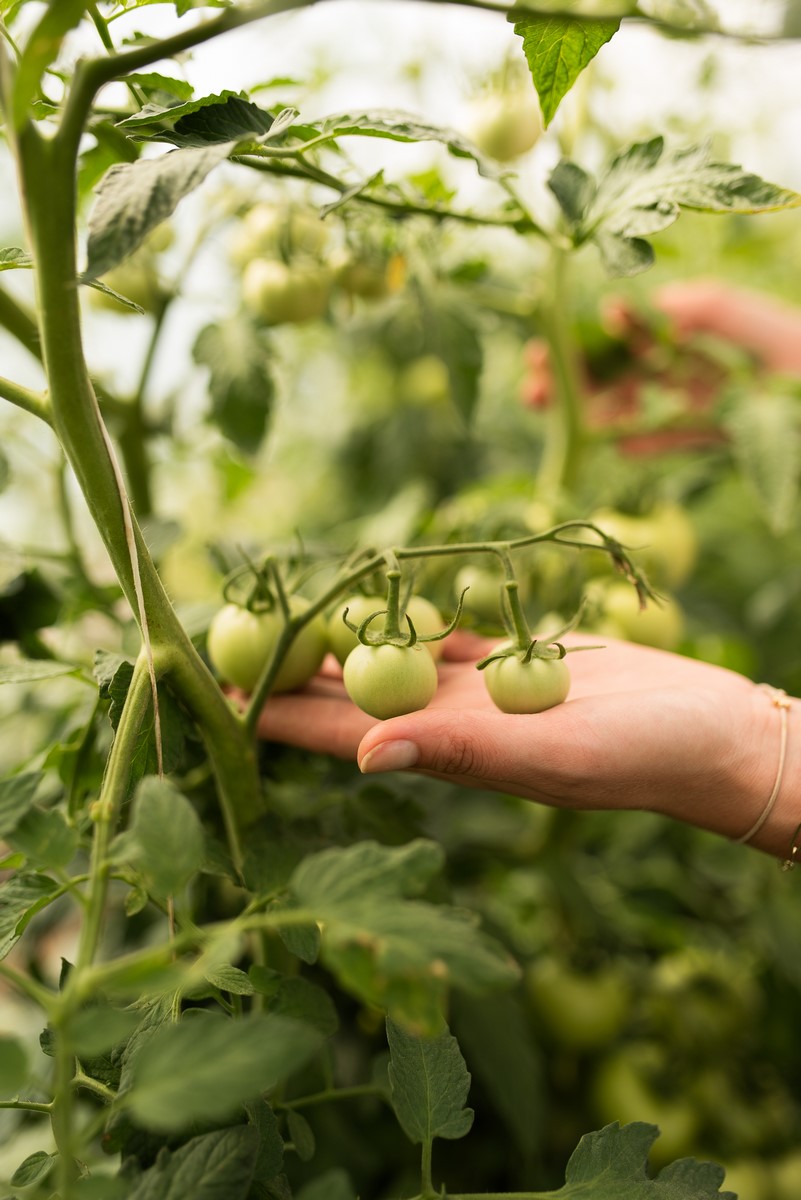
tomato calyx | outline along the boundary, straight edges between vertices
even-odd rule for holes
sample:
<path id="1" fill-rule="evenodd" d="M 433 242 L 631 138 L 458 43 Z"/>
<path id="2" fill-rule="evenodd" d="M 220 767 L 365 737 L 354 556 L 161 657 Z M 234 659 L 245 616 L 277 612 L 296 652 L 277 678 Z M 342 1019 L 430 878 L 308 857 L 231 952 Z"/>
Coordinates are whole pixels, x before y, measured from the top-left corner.
<path id="1" fill-rule="evenodd" d="M 530 663 L 532 659 L 555 660 L 562 660 L 568 652 L 563 643 L 533 638 L 526 647 L 513 644 L 497 650 L 476 664 L 478 670 L 483 670 L 491 663 L 510 657 L 515 657 L 524 665 Z"/>
<path id="2" fill-rule="evenodd" d="M 450 622 L 438 632 L 422 634 L 418 631 L 407 607 L 410 597 L 407 595 L 402 605 L 400 595 L 401 571 L 389 570 L 386 576 L 388 584 L 387 606 L 366 615 L 358 625 L 348 619 L 349 608 L 345 607 L 341 618 L 349 630 L 356 635 L 360 644 L 368 646 L 392 645 L 400 647 L 411 648 L 417 645 L 441 641 L 455 630 L 461 616 L 465 591 L 459 597 L 456 610 Z M 379 632 L 369 630 L 372 623 L 380 616 L 385 617 L 383 630 Z M 409 629 L 407 633 L 402 627 L 403 621 Z"/>

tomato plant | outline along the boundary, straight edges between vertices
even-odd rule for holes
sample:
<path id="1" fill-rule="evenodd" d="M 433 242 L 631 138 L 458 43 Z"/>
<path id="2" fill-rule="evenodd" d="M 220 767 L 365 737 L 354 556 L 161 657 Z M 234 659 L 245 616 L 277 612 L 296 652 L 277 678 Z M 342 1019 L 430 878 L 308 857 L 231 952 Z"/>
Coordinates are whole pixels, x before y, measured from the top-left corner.
<path id="1" fill-rule="evenodd" d="M 378 720 L 429 703 L 455 573 L 499 560 L 507 588 L 522 578 L 533 627 L 576 609 L 598 565 L 601 513 L 644 522 L 600 549 L 627 578 L 603 619 L 632 638 L 664 611 L 652 603 L 626 627 L 641 566 L 679 600 L 696 653 L 748 648 L 754 674 L 798 689 L 798 410 L 792 386 L 710 343 L 687 350 L 650 320 L 646 364 L 634 331 L 608 347 L 603 417 L 580 372 L 607 288 L 623 289 L 631 313 L 647 306 L 635 276 L 656 260 L 656 279 L 718 268 L 793 295 L 798 194 L 709 154 L 739 131 L 706 128 L 717 102 L 648 123 L 630 34 L 686 66 L 687 40 L 715 30 L 707 5 L 592 3 L 567 17 L 539 4 L 491 14 L 443 4 L 437 46 L 407 62 L 409 8 L 365 4 L 352 19 L 310 2 L 17 0 L 0 6 L 0 171 L 5 199 L 0 267 L 2 490 L 0 878 L 0 1174 L 6 1192 L 41 1200 L 161 1200 L 177 1192 L 242 1200 L 528 1194 L 609 1191 L 597 1162 L 621 1164 L 617 1192 L 651 1186 L 645 1168 L 654 1134 L 639 1124 L 582 1135 L 600 1121 L 650 1117 L 664 1125 L 654 1163 L 684 1152 L 734 1162 L 773 1158 L 784 1191 L 799 1127 L 795 902 L 773 870 L 649 814 L 554 814 L 511 797 L 463 792 L 424 775 L 365 781 L 353 764 L 257 741 L 267 693 L 302 686 L 326 651 L 323 618 L 383 573 L 395 579 L 344 668 L 347 686 Z M 561 1014 L 579 994 L 586 1014 L 604 963 L 626 958 L 632 1026 L 603 1048 L 586 1015 L 581 1046 L 551 1034 L 534 978 L 555 955 L 577 965 L 555 1004 Z M 508 595 L 515 652 L 485 667 L 516 707 L 564 690 L 565 663 L 531 652 L 527 620 Z M 707 983 L 672 992 L 659 965 L 690 939 L 720 943 L 732 982 L 721 1049 Z M 513 50 L 523 82 L 489 77 L 481 115 L 456 93 L 497 35 Z M 517 405 L 526 344 L 547 342 L 546 404 Z M 666 1177 L 677 1200 L 720 1195 L 718 1169 L 693 1161 Z M 706 89 L 723 41 L 750 55 L 771 50 L 725 16 L 727 38 L 704 44 Z M 263 554 L 248 607 L 228 604 L 230 574 Z M 798 34 L 796 6 L 770 5 L 788 49 Z M 399 578 L 405 571 L 420 589 L 405 626 Z M 614 117 L 611 94 L 636 98 L 636 120 Z M 581 1080 L 618 1080 L 614 1107 Z M 219 685 L 225 678 L 252 694 L 241 710 Z M 341 712 L 340 682 L 327 678 L 317 689 Z M 771 1118 L 742 1134 L 748 1103 Z M 644 378 L 614 387 L 620 360 Z M 633 1038 L 637 1063 L 623 1071 L 619 1053 Z M 779 71 L 758 72 L 780 96 Z M 687 371 L 708 364 L 699 392 Z M 713 1101 L 731 1095 L 726 1121 Z M 668 1073 L 653 1049 L 668 1044 Z"/>

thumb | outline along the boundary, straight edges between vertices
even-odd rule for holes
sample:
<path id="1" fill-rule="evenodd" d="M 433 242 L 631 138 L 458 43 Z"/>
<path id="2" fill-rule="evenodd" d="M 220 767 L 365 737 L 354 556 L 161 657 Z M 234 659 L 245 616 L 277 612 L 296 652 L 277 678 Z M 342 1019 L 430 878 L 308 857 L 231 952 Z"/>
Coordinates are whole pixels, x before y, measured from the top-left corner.
<path id="1" fill-rule="evenodd" d="M 477 710 L 431 709 L 385 721 L 371 728 L 361 741 L 356 759 L 363 774 L 412 769 L 463 785 L 507 792 L 553 803 L 572 803 L 569 794 L 571 790 L 566 763 L 572 756 L 565 753 L 564 717 L 559 713 L 560 706 L 545 713 L 521 716 Z"/>

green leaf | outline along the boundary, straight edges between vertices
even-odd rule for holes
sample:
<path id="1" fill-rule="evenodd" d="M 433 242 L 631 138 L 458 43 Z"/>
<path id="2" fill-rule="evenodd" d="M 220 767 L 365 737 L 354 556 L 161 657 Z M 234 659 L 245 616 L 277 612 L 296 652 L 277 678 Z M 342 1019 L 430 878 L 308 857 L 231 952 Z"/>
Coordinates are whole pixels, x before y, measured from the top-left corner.
<path id="1" fill-rule="evenodd" d="M 514 32 L 523 39 L 523 48 L 539 98 L 545 127 L 550 124 L 563 98 L 572 87 L 579 75 L 620 28 L 620 19 L 587 21 L 576 19 L 543 16 L 539 17 L 526 17 L 514 23 Z"/>
<path id="2" fill-rule="evenodd" d="M 194 1120 L 223 1120 L 245 1102 L 270 1089 L 305 1063 L 321 1044 L 320 1034 L 299 1022 L 276 1016 L 252 1015 L 237 1021 L 198 1011 L 178 1024 L 162 1025 L 142 1047 L 132 1063 L 132 1086 L 126 1100 L 136 1120 L 147 1128 L 166 1131 L 186 1128 Z"/>
<path id="3" fill-rule="evenodd" d="M 0 1096 L 5 1099 L 15 1096 L 26 1083 L 29 1073 L 29 1066 L 27 1052 L 22 1042 L 11 1036 L 4 1034 L 0 1034 Z"/>
<path id="4" fill-rule="evenodd" d="M 31 683 L 43 680 L 73 674 L 78 674 L 81 668 L 73 665 L 48 660 L 30 659 L 21 659 L 0 666 L 0 684 L 10 684 Z"/>
<path id="5" fill-rule="evenodd" d="M 455 1037 L 446 1029 L 434 1038 L 419 1038 L 388 1018 L 387 1035 L 391 1058 L 389 1069 L 392 1103 L 403 1131 L 412 1142 L 430 1146 L 435 1138 L 458 1139 L 466 1135 L 473 1123 L 474 1111 L 464 1107 L 470 1085 L 470 1077 Z"/>
<path id="6" fill-rule="evenodd" d="M 319 986 L 300 976 L 286 977 L 268 968 L 255 964 L 250 967 L 249 976 L 253 989 L 269 998 L 266 1007 L 269 1012 L 299 1020 L 317 1030 L 325 1037 L 333 1036 L 339 1024 L 335 1006 L 328 993 Z"/>
<path id="7" fill-rule="evenodd" d="M 55 624 L 59 618 L 61 607 L 61 596 L 37 567 L 21 572 L 4 583 L 0 589 L 0 642 L 21 641 L 27 634 Z M 8 670 L 12 673 L 9 682 L 24 682 L 26 679 L 15 679 L 13 673 L 18 669 L 15 664 L 10 664 Z M 26 678 L 35 678 L 32 672 L 36 669 L 32 665 Z M 53 669 L 60 667 L 64 664 L 52 664 Z"/>
<path id="8" fill-rule="evenodd" d="M 47 68 L 58 56 L 64 36 L 79 23 L 87 6 L 87 0 L 49 0 L 47 9 L 29 37 L 17 66 L 13 98 L 13 116 L 15 127 L 20 130 L 30 115 L 31 106 L 38 92 L 42 76 Z"/>
<path id="9" fill-rule="evenodd" d="M 203 826 L 190 801 L 183 796 L 170 781 L 147 775 L 139 784 L 135 794 L 130 828 L 125 841 L 125 860 L 134 864 L 142 876 L 149 891 L 162 898 L 180 894 L 190 879 L 201 867 L 205 852 Z"/>
<path id="10" fill-rule="evenodd" d="M 180 147 L 213 145 L 224 142 L 256 140 L 260 143 L 272 141 L 285 134 L 297 115 L 296 109 L 284 109 L 276 117 L 253 103 L 237 96 L 231 96 L 222 104 L 212 105 L 181 117 L 174 125 L 171 131 L 160 133 L 158 139 Z"/>
<path id="11" fill-rule="evenodd" d="M 311 911 L 323 929 L 322 957 L 347 989 L 375 1006 L 384 1008 L 424 1031 L 441 1027 L 441 1005 L 445 989 L 451 985 L 473 991 L 512 984 L 520 973 L 505 949 L 478 929 L 476 918 L 462 911 L 403 898 L 410 893 L 419 892 L 442 864 L 442 851 L 433 843 L 421 839 L 402 847 L 388 847 L 366 841 L 347 848 L 333 848 L 307 858 L 294 873 L 289 885 L 302 907 Z"/>
<path id="12" fill-rule="evenodd" d="M 243 1200 L 248 1194 L 253 1177 L 259 1146 L 258 1134 L 251 1126 L 240 1125 L 232 1128 L 211 1132 L 191 1139 L 173 1153 L 165 1150 L 160 1153 L 155 1164 L 143 1173 L 126 1195 L 128 1200 L 186 1200 L 191 1197 L 201 1200 Z"/>
<path id="13" fill-rule="evenodd" d="M 565 1185 L 552 1193 L 553 1200 L 582 1200 L 591 1195 L 593 1200 L 736 1200 L 734 1193 L 718 1191 L 724 1177 L 724 1168 L 712 1163 L 700 1163 L 692 1159 L 681 1159 L 662 1169 L 656 1178 L 649 1178 L 647 1167 L 648 1154 L 658 1135 L 657 1126 L 636 1122 L 621 1127 L 616 1123 L 582 1137 L 566 1168 Z"/>
<path id="14" fill-rule="evenodd" d="M 146 93 L 155 92 L 167 93 L 178 98 L 182 102 L 190 100 L 193 93 L 193 87 L 188 81 L 165 75 L 158 72 L 133 72 L 125 76 L 125 83 L 134 85 Z"/>
<path id="15" fill-rule="evenodd" d="M 19 823 L 32 806 L 34 796 L 44 776 L 39 772 L 30 772 L 0 780 L 0 838 L 4 839 L 17 828 Z"/>
<path id="16" fill-rule="evenodd" d="M 97 190 L 95 203 L 89 216 L 88 262 L 83 281 L 95 279 L 119 264 L 137 248 L 148 234 L 173 213 L 180 200 L 203 182 L 211 170 L 226 158 L 235 147 L 235 142 L 173 151 L 155 158 L 114 165 L 106 173 Z"/>
<path id="17" fill-rule="evenodd" d="M 310 1161 L 314 1156 L 316 1145 L 314 1134 L 309 1123 L 303 1115 L 298 1112 L 290 1110 L 287 1116 L 287 1127 L 290 1138 L 294 1146 L 294 1151 L 302 1163 Z"/>
<path id="18" fill-rule="evenodd" d="M 31 863 L 56 870 L 66 868 L 72 860 L 78 847 L 79 837 L 78 830 L 69 825 L 63 813 L 57 809 L 44 809 L 32 807 L 8 837 L 10 844 L 16 849 L 24 853 Z"/>
<path id="19" fill-rule="evenodd" d="M 13 876 L 0 886 L 0 959 L 4 959 L 16 943 L 35 914 L 46 906 L 54 892 L 58 890 L 58 884 L 49 877 L 36 874 L 18 874 Z"/>
<path id="20" fill-rule="evenodd" d="M 769 527 L 777 535 L 787 532 L 792 525 L 798 501 L 801 476 L 801 438 L 798 404 L 783 395 L 756 395 L 750 392 L 742 397 L 726 419 L 725 426 L 731 438 L 734 457 L 743 475 L 753 489 Z"/>
<path id="21" fill-rule="evenodd" d="M 801 206 L 801 195 L 771 184 L 733 164 L 711 162 L 708 146 L 694 146 L 665 152 L 664 139 L 655 137 L 647 142 L 633 144 L 616 157 L 591 196 L 590 182 L 583 182 L 580 196 L 577 186 L 579 168 L 565 161 L 559 164 L 549 182 L 562 206 L 576 246 L 590 239 L 597 244 L 609 273 L 631 275 L 642 271 L 653 262 L 653 252 L 643 239 L 667 228 L 677 219 L 682 208 L 715 213 L 754 213 Z"/>
<path id="22" fill-rule="evenodd" d="M 296 1194 L 295 1200 L 357 1200 L 353 1185 L 347 1172 L 340 1168 L 332 1168 L 305 1185 Z"/>
<path id="23" fill-rule="evenodd" d="M 503 168 L 479 152 L 471 142 L 456 131 L 427 124 L 412 114 L 394 110 L 372 110 L 361 113 L 343 113 L 330 116 L 319 123 L 319 132 L 335 138 L 347 136 L 362 136 L 384 138 L 402 142 L 436 141 L 442 143 L 453 156 L 474 160 L 481 175 L 494 180 L 504 174 Z"/>
<path id="24" fill-rule="evenodd" d="M 193 99 L 188 98 L 183 102 L 173 105 L 165 105 L 154 103 L 147 104 L 139 111 L 117 123 L 117 128 L 127 130 L 145 128 L 152 126 L 171 126 L 180 119 L 200 112 L 206 108 L 211 108 L 219 111 L 225 107 L 229 100 L 247 102 L 246 93 L 227 90 L 220 93 Z"/>
<path id="25" fill-rule="evenodd" d="M 247 973 L 229 964 L 222 964 L 211 969 L 205 976 L 206 980 L 214 986 L 223 991 L 238 995 L 253 995 L 256 989 Z"/>
<path id="26" fill-rule="evenodd" d="M 274 1178 L 283 1169 L 284 1141 L 280 1131 L 277 1117 L 271 1107 L 264 1099 L 260 1098 L 245 1105 L 245 1109 L 250 1123 L 257 1131 L 259 1139 L 259 1148 L 254 1171 L 254 1179 L 263 1182 Z"/>
<path id="27" fill-rule="evenodd" d="M 265 330 L 252 321 L 237 315 L 204 327 L 198 335 L 193 348 L 194 362 L 209 368 L 209 389 L 211 400 L 211 419 L 226 437 L 246 453 L 255 453 L 264 437 L 272 410 L 275 390 L 271 369 L 273 354 L 270 338 Z"/>
<path id="28" fill-rule="evenodd" d="M 110 700 L 109 719 L 113 728 L 117 729 L 133 674 L 133 664 L 121 656 L 100 650 L 95 657 L 93 673 L 98 681 L 101 698 Z M 160 682 L 159 693 L 163 763 L 166 772 L 175 771 L 182 762 L 185 749 L 188 723 L 182 710 L 165 685 Z M 155 719 L 151 708 L 142 723 L 131 760 L 131 787 L 148 774 L 156 774 L 158 769 L 155 739 Z"/>
<path id="29" fill-rule="evenodd" d="M 25 1187 L 43 1181 L 50 1172 L 58 1156 L 42 1151 L 38 1151 L 28 1156 L 14 1172 L 10 1180 L 11 1185 L 15 1187 Z"/>
<path id="30" fill-rule="evenodd" d="M 33 267 L 33 259 L 27 252 L 19 248 L 12 247 L 0 250 L 0 271 L 12 269 L 23 268 L 28 269 Z"/>
<path id="31" fill-rule="evenodd" d="M 71 1025 L 71 1034 L 75 1050 L 79 1057 L 87 1056 L 95 1057 L 128 1040 L 139 1024 L 141 1014 L 134 1009 L 116 1009 L 104 1004 L 91 1004 L 77 1013 Z"/>
<path id="32" fill-rule="evenodd" d="M 555 167 L 548 180 L 548 186 L 555 196 L 568 223 L 571 227 L 579 224 L 595 196 L 596 188 L 594 179 L 576 164 L 563 158 Z"/>
<path id="33" fill-rule="evenodd" d="M 320 954 L 321 937 L 318 925 L 313 922 L 298 924 L 290 922 L 283 926 L 279 926 L 277 931 L 283 943 L 291 953 L 310 965 L 316 962 Z M 267 911 L 274 913 L 280 910 L 289 910 L 298 906 L 285 898 L 280 898 L 270 903 Z"/>
<path id="34" fill-rule="evenodd" d="M 142 315 L 145 311 L 140 305 L 98 280 L 84 280 L 83 283 L 95 290 L 113 299 L 123 307 Z"/>

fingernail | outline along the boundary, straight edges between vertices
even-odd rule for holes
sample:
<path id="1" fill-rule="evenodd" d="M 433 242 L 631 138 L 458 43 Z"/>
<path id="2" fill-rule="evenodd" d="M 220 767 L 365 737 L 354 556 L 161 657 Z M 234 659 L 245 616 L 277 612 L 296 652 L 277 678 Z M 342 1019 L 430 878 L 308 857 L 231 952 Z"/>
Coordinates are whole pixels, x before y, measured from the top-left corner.
<path id="1" fill-rule="evenodd" d="M 374 773 L 403 770 L 415 765 L 419 758 L 419 750 L 415 744 L 406 740 L 399 740 L 382 743 L 366 754 L 361 760 L 359 764 L 362 773 Z"/>

